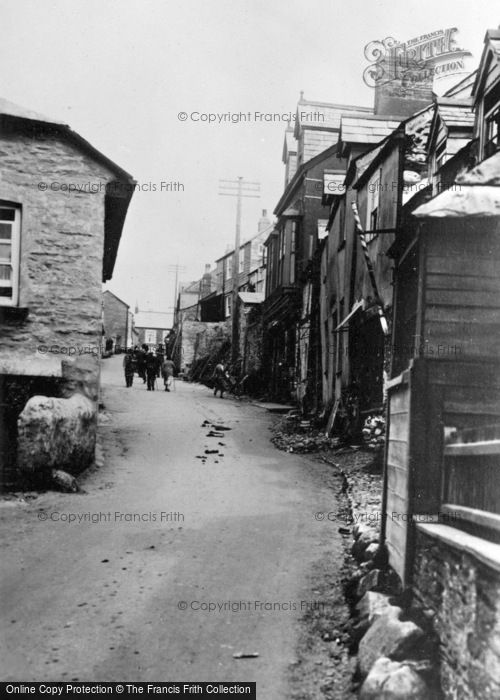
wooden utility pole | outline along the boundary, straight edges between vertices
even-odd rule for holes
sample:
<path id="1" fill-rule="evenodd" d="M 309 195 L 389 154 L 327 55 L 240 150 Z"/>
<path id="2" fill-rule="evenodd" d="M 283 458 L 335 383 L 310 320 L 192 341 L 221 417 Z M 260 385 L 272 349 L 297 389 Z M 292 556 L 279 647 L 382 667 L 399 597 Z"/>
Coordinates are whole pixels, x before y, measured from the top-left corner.
<path id="1" fill-rule="evenodd" d="M 234 366 L 238 359 L 238 321 L 237 306 L 239 282 L 239 264 L 241 237 L 242 198 L 260 198 L 260 183 L 245 181 L 241 176 L 234 180 L 220 180 L 220 195 L 232 196 L 237 198 L 236 218 L 235 241 L 232 271 L 233 283 L 231 316 L 232 320 L 231 349 L 231 360 Z"/>

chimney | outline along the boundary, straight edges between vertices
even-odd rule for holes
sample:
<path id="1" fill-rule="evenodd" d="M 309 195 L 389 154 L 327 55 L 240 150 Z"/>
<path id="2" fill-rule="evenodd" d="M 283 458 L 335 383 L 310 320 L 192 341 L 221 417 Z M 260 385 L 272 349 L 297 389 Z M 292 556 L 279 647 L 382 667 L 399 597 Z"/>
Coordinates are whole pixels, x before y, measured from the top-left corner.
<path id="1" fill-rule="evenodd" d="M 404 45 L 397 44 L 389 49 L 388 55 L 379 64 L 383 77 L 376 82 L 375 87 L 374 114 L 379 115 L 410 116 L 433 103 L 433 69 L 426 65 L 418 71 L 410 71 L 413 65 Z M 411 83 L 408 77 L 411 72 L 412 78 Z"/>
<path id="2" fill-rule="evenodd" d="M 211 265 L 209 264 L 205 264 L 205 272 L 201 280 L 200 287 L 200 297 L 202 299 L 210 294 L 212 290 L 211 288 L 212 282 L 212 276 L 210 271 Z"/>
<path id="3" fill-rule="evenodd" d="M 267 216 L 267 210 L 263 208 L 261 218 L 259 219 L 258 226 L 258 233 L 260 233 L 270 226 L 271 222 Z"/>

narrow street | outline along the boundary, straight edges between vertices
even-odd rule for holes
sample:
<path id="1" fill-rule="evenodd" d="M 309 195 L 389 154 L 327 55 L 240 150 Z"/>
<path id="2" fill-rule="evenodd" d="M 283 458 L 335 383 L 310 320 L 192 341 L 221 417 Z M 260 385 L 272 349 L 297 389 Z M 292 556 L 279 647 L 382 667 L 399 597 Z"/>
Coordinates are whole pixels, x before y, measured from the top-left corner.
<path id="1" fill-rule="evenodd" d="M 136 375 L 132 389 L 125 389 L 120 356 L 104 361 L 102 373 L 104 410 L 101 435 L 106 465 L 82 476 L 82 494 L 45 493 L 25 505 L 2 504 L 2 624 L 3 634 L 2 676 L 5 680 L 184 681 L 256 681 L 259 699 L 350 697 L 345 654 L 328 654 L 328 643 L 307 641 L 315 611 L 322 610 L 323 625 L 346 614 L 339 583 L 344 544 L 335 524 L 315 521 L 316 511 L 337 511 L 340 483 L 330 468 L 310 458 L 278 452 L 268 440 L 272 416 L 257 405 L 216 397 L 206 387 L 177 381 L 173 392 L 149 392 Z M 208 438 L 213 425 L 231 428 Z M 326 695 L 319 688 L 329 677 L 332 682 Z M 314 660 L 306 657 L 312 643 L 323 647 L 314 649 Z M 237 652 L 259 656 L 236 659 Z"/>

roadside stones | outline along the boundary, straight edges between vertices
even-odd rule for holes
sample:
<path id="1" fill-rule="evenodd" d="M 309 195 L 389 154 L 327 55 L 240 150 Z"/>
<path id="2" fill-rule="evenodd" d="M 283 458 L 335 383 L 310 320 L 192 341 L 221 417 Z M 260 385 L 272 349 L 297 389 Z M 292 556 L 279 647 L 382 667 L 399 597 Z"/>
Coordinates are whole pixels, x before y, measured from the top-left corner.
<path id="1" fill-rule="evenodd" d="M 370 528 L 363 528 L 362 530 L 358 529 L 357 536 L 355 534 L 355 541 L 352 546 L 351 552 L 354 557 L 361 560 L 366 560 L 371 558 L 370 556 L 366 557 L 364 556 L 364 552 L 370 545 L 378 543 L 378 534 Z"/>
<path id="2" fill-rule="evenodd" d="M 51 478 L 54 485 L 60 490 L 64 492 L 71 493 L 75 493 L 79 491 L 79 488 L 76 479 L 65 471 L 57 469 L 53 469 L 51 472 Z"/>
<path id="3" fill-rule="evenodd" d="M 382 657 L 387 657 L 393 660 L 402 660 L 416 654 L 416 649 L 424 636 L 424 632 L 413 621 L 403 621 L 399 619 L 402 613 L 401 608 L 393 611 L 389 610 L 378 617 L 361 640 L 358 651 L 358 669 L 362 677 L 367 676 L 376 661 Z"/>
<path id="4" fill-rule="evenodd" d="M 431 697 L 430 690 L 425 681 L 414 669 L 411 663 L 398 662 L 382 656 L 376 661 L 361 688 L 360 695 L 360 700 L 427 700 Z"/>
<path id="5" fill-rule="evenodd" d="M 75 394 L 69 398 L 57 398 L 42 396 L 34 396 L 29 399 L 18 419 L 18 467 L 22 472 L 43 478 L 50 478 L 50 470 L 59 468 L 77 474 L 93 462 L 96 438 L 97 418 L 96 404 L 81 394 Z"/>
<path id="6" fill-rule="evenodd" d="M 402 614 L 401 608 L 390 603 L 390 597 L 382 593 L 368 591 L 361 599 L 356 606 L 356 610 L 359 616 L 360 621 L 366 621 L 367 627 L 371 625 L 380 617 L 385 614 L 391 615 L 397 618 Z"/>

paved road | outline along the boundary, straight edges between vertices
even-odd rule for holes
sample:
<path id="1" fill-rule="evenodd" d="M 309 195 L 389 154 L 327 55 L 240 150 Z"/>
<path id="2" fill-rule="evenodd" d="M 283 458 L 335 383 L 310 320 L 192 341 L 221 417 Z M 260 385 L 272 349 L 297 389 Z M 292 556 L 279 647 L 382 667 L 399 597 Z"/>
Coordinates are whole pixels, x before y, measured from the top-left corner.
<path id="1" fill-rule="evenodd" d="M 106 466 L 83 476 L 83 494 L 45 493 L 27 506 L 2 505 L 2 591 L 1 622 L 5 645 L 0 655 L 2 680 L 182 681 L 257 680 L 260 699 L 273 700 L 290 697 L 288 682 L 295 667 L 305 608 L 321 605 L 315 571 L 340 564 L 342 547 L 337 528 L 315 521 L 314 512 L 337 509 L 328 466 L 277 451 L 269 441 L 270 414 L 251 404 L 213 397 L 206 387 L 177 382 L 175 392 L 149 392 L 137 377 L 131 389 L 125 389 L 119 357 L 103 362 L 103 399 L 106 410 L 101 432 L 106 458 Z M 208 437 L 204 421 L 229 427 L 222 437 Z M 235 652 L 258 652 L 258 658 L 233 659 Z M 211 603 L 222 607 L 212 611 L 200 609 Z M 67 523 L 70 513 L 82 521 Z M 205 455 L 205 449 L 220 451 Z"/>

